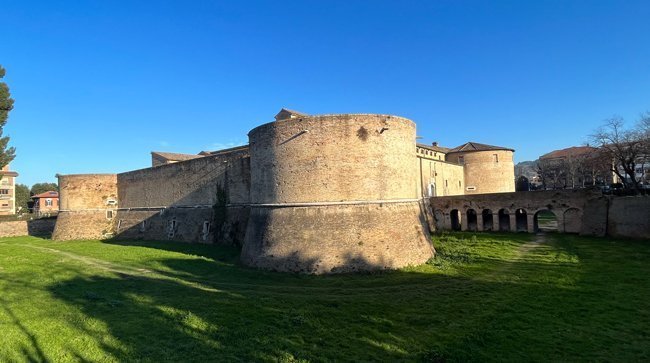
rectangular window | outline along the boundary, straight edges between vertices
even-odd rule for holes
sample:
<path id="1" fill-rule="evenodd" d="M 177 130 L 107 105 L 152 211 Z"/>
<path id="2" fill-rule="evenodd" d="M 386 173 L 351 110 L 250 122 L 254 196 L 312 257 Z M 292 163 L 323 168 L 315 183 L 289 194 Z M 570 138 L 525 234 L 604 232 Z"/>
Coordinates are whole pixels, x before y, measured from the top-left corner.
<path id="1" fill-rule="evenodd" d="M 0 189 L 0 194 L 5 195 L 9 194 L 9 189 Z"/>
<path id="2" fill-rule="evenodd" d="M 52 199 L 48 198 L 45 201 L 45 206 L 52 206 Z"/>
<path id="3" fill-rule="evenodd" d="M 445 187 L 448 187 L 448 180 L 445 180 Z"/>
<path id="4" fill-rule="evenodd" d="M 458 159 L 458 163 L 460 164 L 464 164 L 464 156 L 459 156 Z"/>
<path id="5" fill-rule="evenodd" d="M 111 219 L 113 218 L 113 211 L 111 210 L 107 210 L 106 213 L 106 218 L 110 220 Z"/>

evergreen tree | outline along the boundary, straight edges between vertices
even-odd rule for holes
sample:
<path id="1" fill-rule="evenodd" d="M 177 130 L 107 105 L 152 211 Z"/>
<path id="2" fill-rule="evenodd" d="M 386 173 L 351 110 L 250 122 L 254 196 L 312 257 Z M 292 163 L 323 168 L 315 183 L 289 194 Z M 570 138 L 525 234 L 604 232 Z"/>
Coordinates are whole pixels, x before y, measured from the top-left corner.
<path id="1" fill-rule="evenodd" d="M 9 89 L 5 82 L 0 82 L 0 168 L 10 163 L 15 157 L 15 147 L 8 147 L 9 140 L 9 136 L 2 136 L 3 130 L 7 120 L 9 112 L 13 109 L 14 100 L 10 96 Z M 0 65 L 0 80 L 5 76 L 5 69 Z"/>

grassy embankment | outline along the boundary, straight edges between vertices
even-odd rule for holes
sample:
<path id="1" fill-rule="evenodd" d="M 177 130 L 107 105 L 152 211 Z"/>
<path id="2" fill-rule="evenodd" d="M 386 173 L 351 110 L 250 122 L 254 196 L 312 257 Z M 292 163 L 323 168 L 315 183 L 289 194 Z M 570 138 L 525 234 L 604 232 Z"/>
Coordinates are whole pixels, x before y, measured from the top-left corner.
<path id="1" fill-rule="evenodd" d="M 237 265 L 238 251 L 230 248 L 172 243 L 128 243 L 85 241 L 60 243 L 38 238 L 0 239 L 0 361 L 339 361 L 343 360 L 366 361 L 574 361 L 578 360 L 641 361 L 650 360 L 650 243 L 581 238 L 574 236 L 548 235 L 543 243 L 532 241 L 532 236 L 524 234 L 457 234 L 433 237 L 439 256 L 425 265 L 394 272 L 361 275 L 311 276 L 261 272 Z"/>

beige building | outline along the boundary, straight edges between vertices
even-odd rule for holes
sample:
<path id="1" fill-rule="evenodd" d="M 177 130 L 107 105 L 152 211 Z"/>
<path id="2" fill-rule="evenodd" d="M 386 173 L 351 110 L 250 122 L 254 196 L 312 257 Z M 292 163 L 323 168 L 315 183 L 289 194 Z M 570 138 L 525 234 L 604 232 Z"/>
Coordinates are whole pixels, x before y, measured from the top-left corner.
<path id="1" fill-rule="evenodd" d="M 421 197 L 449 196 L 458 195 L 515 192 L 513 155 L 515 150 L 509 148 L 469 142 L 453 149 L 442 147 L 435 143 L 430 146 L 422 144 L 416 144 L 416 152 L 420 172 L 419 189 Z"/>
<path id="2" fill-rule="evenodd" d="M 0 180 L 0 215 L 11 215 L 15 214 L 15 178 L 19 175 L 15 171 L 11 171 L 9 164 L 3 167 L 1 172 L 2 176 Z"/>

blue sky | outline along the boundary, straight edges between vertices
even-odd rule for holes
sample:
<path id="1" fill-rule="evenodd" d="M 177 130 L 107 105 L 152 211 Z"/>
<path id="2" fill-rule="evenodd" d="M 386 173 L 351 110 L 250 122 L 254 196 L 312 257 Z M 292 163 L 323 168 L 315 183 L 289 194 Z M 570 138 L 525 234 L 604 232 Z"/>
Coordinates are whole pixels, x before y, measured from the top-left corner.
<path id="1" fill-rule="evenodd" d="M 516 148 L 515 161 L 530 160 L 551 150 L 580 144 L 604 119 L 618 114 L 632 123 L 650 106 L 650 1 L 294 1 L 231 1 L 71 1 L 0 1 L 0 62 L 7 70 L 6 80 L 16 101 L 5 130 L 18 152 L 12 167 L 21 174 L 17 182 L 28 184 L 55 180 L 55 173 L 119 172 L 150 166 L 150 150 L 193 153 L 246 143 L 248 130 L 271 119 L 282 106 L 313 114 L 334 113 L 388 113 L 414 119 L 424 142 L 439 141 L 442 146 L 457 146 L 468 140 Z"/>

